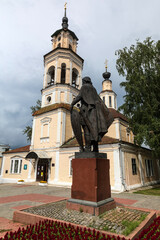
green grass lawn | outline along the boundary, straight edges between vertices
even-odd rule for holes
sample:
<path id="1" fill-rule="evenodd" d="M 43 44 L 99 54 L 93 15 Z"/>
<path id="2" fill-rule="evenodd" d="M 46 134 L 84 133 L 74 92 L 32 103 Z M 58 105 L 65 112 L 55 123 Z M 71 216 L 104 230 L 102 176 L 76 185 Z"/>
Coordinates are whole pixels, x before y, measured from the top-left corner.
<path id="1" fill-rule="evenodd" d="M 144 190 L 140 190 L 133 193 L 140 194 L 151 195 L 160 196 L 160 187 L 156 187 L 158 188 L 153 188 Z"/>

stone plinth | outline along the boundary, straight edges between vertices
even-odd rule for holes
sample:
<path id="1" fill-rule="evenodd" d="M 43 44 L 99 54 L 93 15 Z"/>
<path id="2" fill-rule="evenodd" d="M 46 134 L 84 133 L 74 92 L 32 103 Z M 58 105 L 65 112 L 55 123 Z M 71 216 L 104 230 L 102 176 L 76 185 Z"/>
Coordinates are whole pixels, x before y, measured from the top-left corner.
<path id="1" fill-rule="evenodd" d="M 67 208 L 86 212 L 90 213 L 94 215 L 98 215 L 102 213 L 115 207 L 115 203 L 111 196 L 110 184 L 109 169 L 109 159 L 105 158 L 106 154 L 100 154 L 96 153 L 96 157 L 94 157 L 94 153 L 88 154 L 86 158 L 80 158 L 82 154 L 77 154 L 75 159 L 72 160 L 73 175 L 72 182 L 71 195 L 71 199 L 68 200 L 67 204 Z M 83 157 L 85 156 L 83 152 Z"/>

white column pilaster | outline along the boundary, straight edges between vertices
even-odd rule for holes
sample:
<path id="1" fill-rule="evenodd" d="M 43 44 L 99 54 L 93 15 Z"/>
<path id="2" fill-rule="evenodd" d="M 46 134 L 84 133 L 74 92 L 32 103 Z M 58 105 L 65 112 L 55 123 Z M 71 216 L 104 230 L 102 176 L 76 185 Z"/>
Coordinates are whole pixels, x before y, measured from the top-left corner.
<path id="1" fill-rule="evenodd" d="M 5 156 L 2 157 L 1 171 L 0 176 L 3 177 L 4 168 L 5 160 Z"/>
<path id="2" fill-rule="evenodd" d="M 70 85 L 72 85 L 72 61 L 70 61 Z"/>
<path id="3" fill-rule="evenodd" d="M 108 94 L 104 97 L 106 97 L 106 106 L 109 107 L 109 98 Z"/>
<path id="4" fill-rule="evenodd" d="M 60 90 L 58 90 L 57 95 L 57 102 L 60 103 L 60 92 L 61 94 Z"/>
<path id="5" fill-rule="evenodd" d="M 121 168 L 120 162 L 120 158 L 119 149 L 115 149 L 113 153 L 114 161 L 114 182 L 115 180 L 114 187 L 113 186 L 114 190 L 121 191 L 123 190 L 121 176 L 121 171 L 120 166 Z"/>
<path id="6" fill-rule="evenodd" d="M 140 176 L 142 187 L 144 184 L 144 176 L 142 164 L 142 157 L 140 152 L 138 153 L 139 167 Z"/>
<path id="7" fill-rule="evenodd" d="M 120 139 L 119 126 L 120 122 L 119 124 L 119 119 L 115 124 L 116 134 L 116 138 L 119 139 Z"/>
<path id="8" fill-rule="evenodd" d="M 47 81 L 46 76 L 47 66 L 45 64 L 44 69 L 44 77 L 43 84 L 43 88 L 45 88 L 46 84 L 46 79 Z"/>
<path id="9" fill-rule="evenodd" d="M 56 58 L 56 62 L 55 71 L 55 85 L 57 82 L 57 70 L 58 62 L 58 58 Z"/>
<path id="10" fill-rule="evenodd" d="M 79 82 L 76 84 L 79 85 L 79 90 L 82 86 L 82 70 L 80 70 L 79 76 L 79 80 L 78 78 Z"/>
<path id="11" fill-rule="evenodd" d="M 59 108 L 58 113 L 57 126 L 57 133 L 56 146 L 59 147 L 61 143 L 61 111 Z"/>
<path id="12" fill-rule="evenodd" d="M 124 150 L 123 152 L 120 146 L 119 150 L 120 160 L 121 177 L 122 189 L 122 190 L 126 190 L 127 189 L 126 182 L 125 166 L 124 154 Z"/>
<path id="13" fill-rule="evenodd" d="M 31 160 L 30 158 L 29 162 L 28 166 L 29 164 L 28 169 L 28 180 L 32 179 L 31 178 L 31 174 L 32 166 L 32 158 Z"/>
<path id="14" fill-rule="evenodd" d="M 53 91 L 52 100 L 52 104 L 55 104 L 55 99 L 56 91 Z"/>
<path id="15" fill-rule="evenodd" d="M 65 89 L 65 94 L 64 99 L 65 103 L 68 103 L 67 98 L 68 93 Z"/>
<path id="16" fill-rule="evenodd" d="M 34 140 L 35 130 L 35 116 L 33 119 L 32 132 L 31 142 L 31 146 L 30 149 L 32 149 L 34 144 Z"/>
<path id="17" fill-rule="evenodd" d="M 67 113 L 63 112 L 62 117 L 62 139 L 61 143 L 62 145 L 65 141 L 65 132 L 66 128 L 65 130 L 66 126 L 66 114 Z"/>
<path id="18" fill-rule="evenodd" d="M 38 158 L 34 160 L 35 162 L 35 170 L 34 168 L 35 176 L 35 180 L 36 182 L 37 172 L 37 167 L 39 159 Z"/>
<path id="19" fill-rule="evenodd" d="M 42 95 L 42 107 L 46 106 L 45 105 L 45 95 Z"/>
<path id="20" fill-rule="evenodd" d="M 59 151 L 56 152 L 55 166 L 55 177 L 54 182 L 58 182 L 59 178 Z"/>
<path id="21" fill-rule="evenodd" d="M 69 104 L 73 103 L 72 102 L 73 96 L 71 92 L 69 94 Z"/>

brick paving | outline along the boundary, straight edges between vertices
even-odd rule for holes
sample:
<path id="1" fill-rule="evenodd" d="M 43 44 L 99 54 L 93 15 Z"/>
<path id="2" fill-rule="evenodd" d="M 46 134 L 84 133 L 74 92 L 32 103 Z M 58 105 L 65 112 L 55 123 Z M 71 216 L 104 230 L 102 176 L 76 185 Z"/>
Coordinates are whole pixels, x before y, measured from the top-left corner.
<path id="1" fill-rule="evenodd" d="M 131 205 L 137 202 L 137 200 L 126 199 L 118 198 L 115 197 L 114 199 L 116 203 L 116 204 L 123 205 Z"/>
<path id="2" fill-rule="evenodd" d="M 18 205 L 20 206 L 15 206 L 11 208 L 13 209 L 20 210 L 28 208 L 31 208 L 33 206 L 29 205 Z"/>
<path id="3" fill-rule="evenodd" d="M 19 227 L 24 227 L 25 225 L 20 223 L 16 223 L 11 220 L 7 219 L 3 217 L 0 217 L 0 237 L 3 237 L 6 233 L 6 232 L 10 231 L 14 231 L 18 230 Z"/>
<path id="4" fill-rule="evenodd" d="M 14 231 L 18 229 L 20 227 L 24 226 L 24 225 L 20 223 L 16 223 L 12 221 L 13 213 L 16 210 L 20 210 L 26 208 L 44 204 L 44 203 L 48 203 L 66 199 L 66 198 L 58 196 L 54 196 L 42 194 L 34 193 L 30 193 L 28 194 L 23 194 L 15 195 L 11 196 L 0 197 L 0 210 L 1 208 L 0 215 L 0 237 L 3 237 L 6 233 L 6 231 Z M 22 189 L 28 187 L 28 185 L 13 185 L 13 194 L 15 194 L 17 189 L 17 186 Z M 31 187 L 32 186 L 34 185 L 29 185 L 29 189 L 33 189 Z M 6 188 L 7 190 L 7 186 L 6 184 Z M 40 190 L 42 189 L 40 188 L 39 188 Z"/>
<path id="5" fill-rule="evenodd" d="M 60 200 L 65 199 L 61 197 L 51 196 L 40 194 L 25 194 L 23 195 L 18 195 L 6 197 L 1 197 L 0 200 L 0 204 L 5 203 L 20 201 L 26 200 L 38 202 L 42 202 L 44 203 Z"/>

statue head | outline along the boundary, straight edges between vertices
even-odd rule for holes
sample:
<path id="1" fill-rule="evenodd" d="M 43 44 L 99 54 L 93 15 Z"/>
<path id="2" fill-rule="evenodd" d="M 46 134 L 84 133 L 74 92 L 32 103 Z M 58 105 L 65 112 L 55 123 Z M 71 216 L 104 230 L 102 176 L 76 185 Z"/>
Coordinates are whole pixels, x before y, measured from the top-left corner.
<path id="1" fill-rule="evenodd" d="M 92 83 L 90 77 L 87 76 L 83 78 L 82 81 L 83 84 L 91 84 L 92 86 Z"/>

